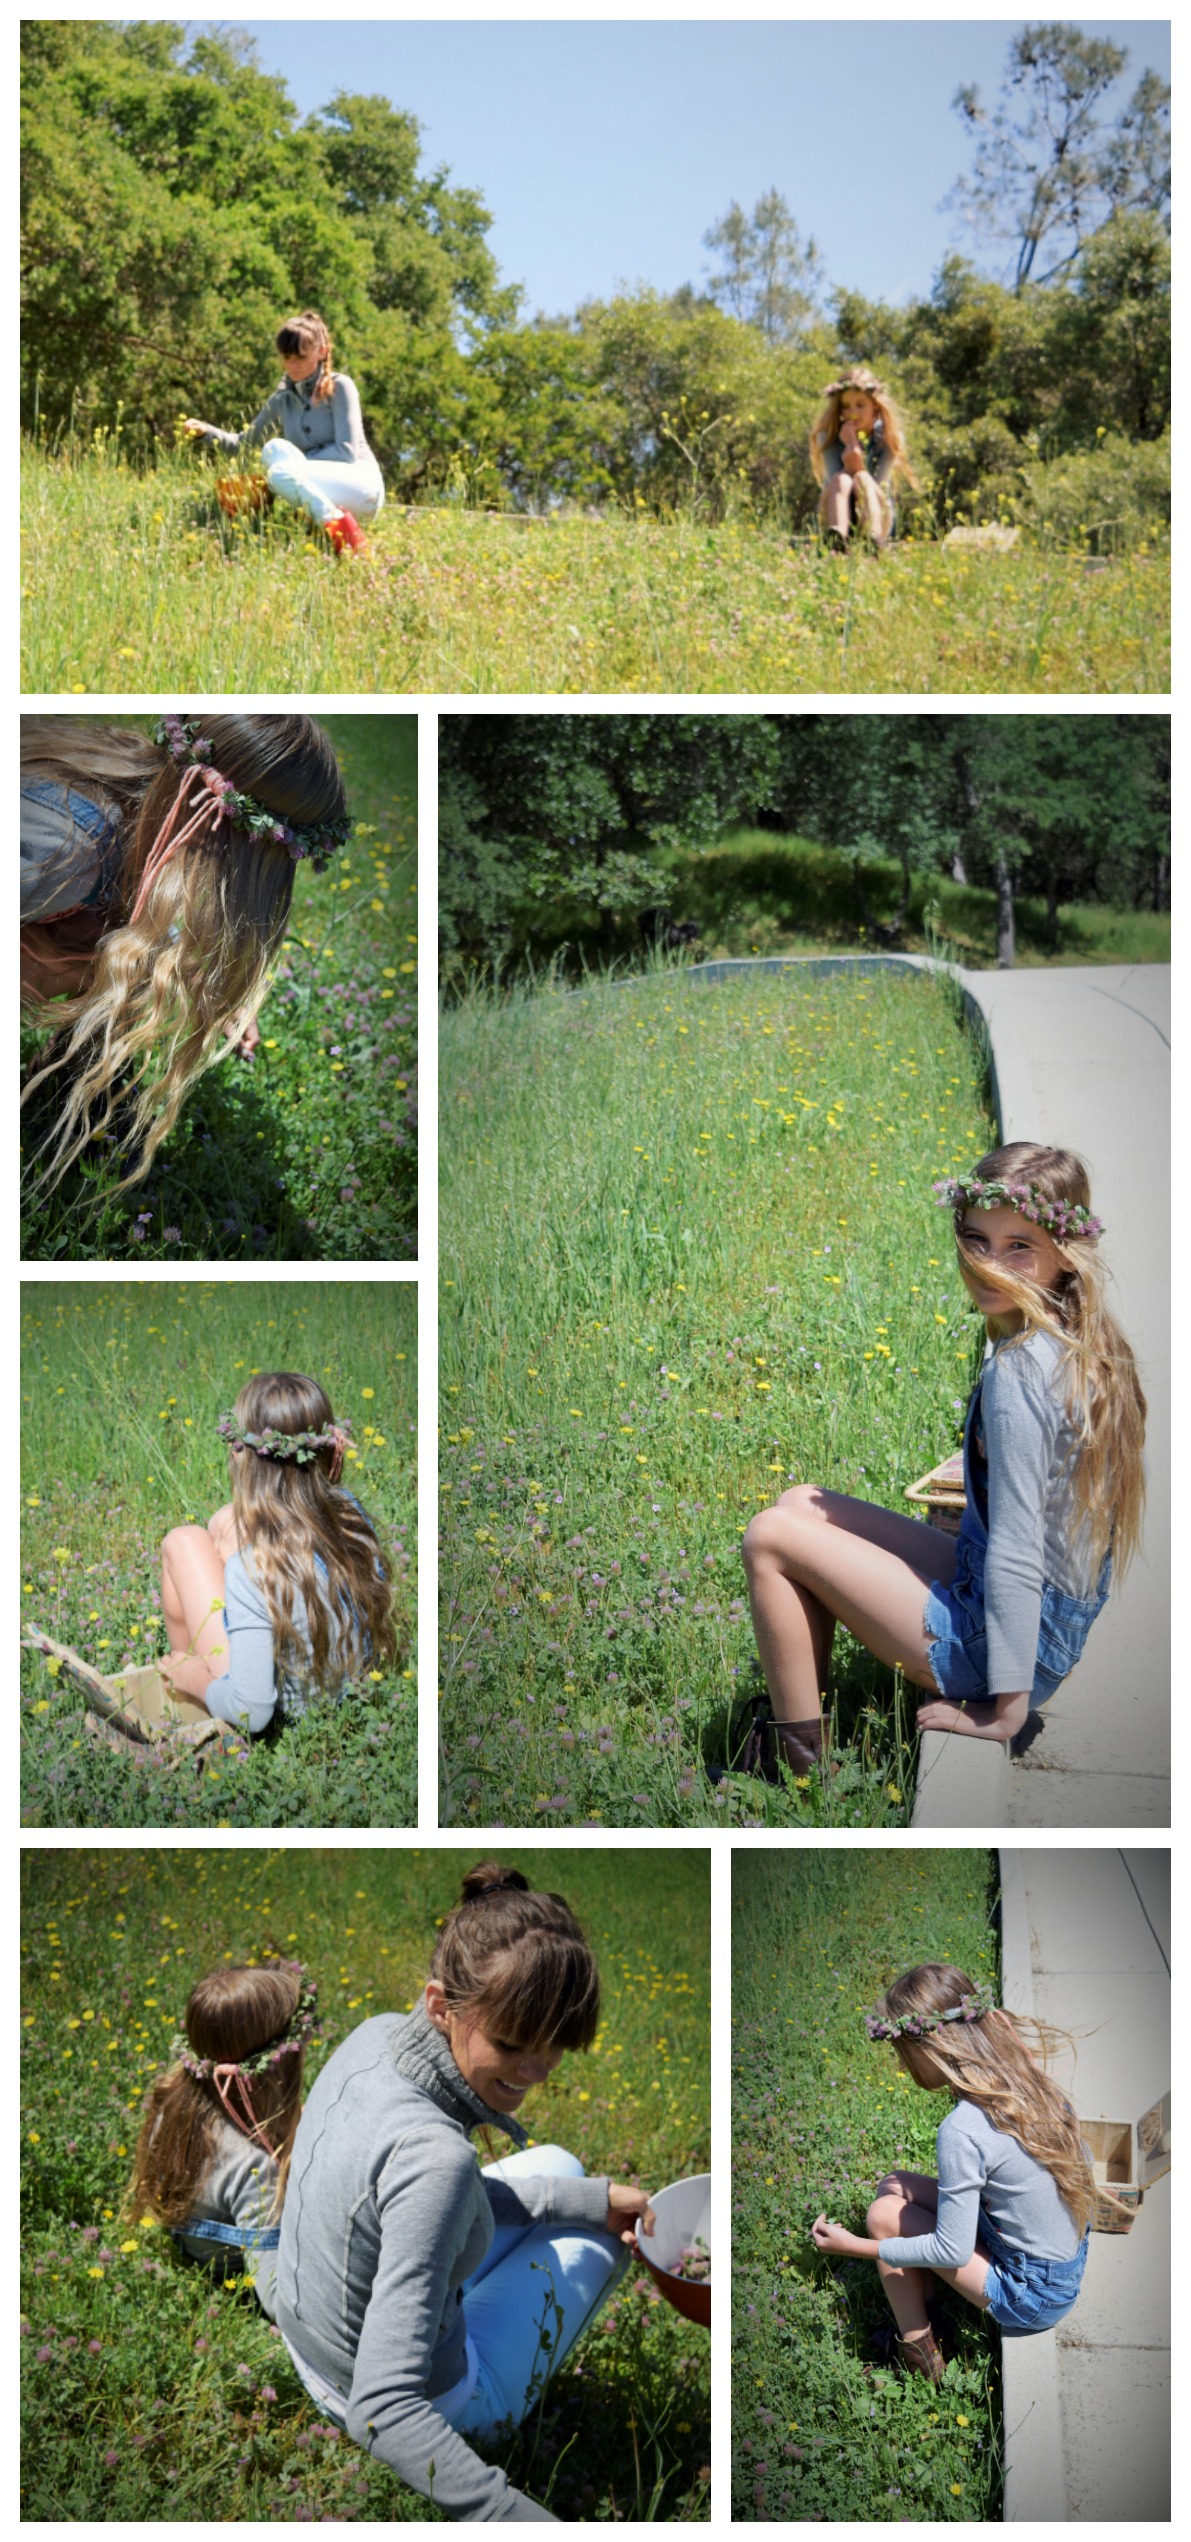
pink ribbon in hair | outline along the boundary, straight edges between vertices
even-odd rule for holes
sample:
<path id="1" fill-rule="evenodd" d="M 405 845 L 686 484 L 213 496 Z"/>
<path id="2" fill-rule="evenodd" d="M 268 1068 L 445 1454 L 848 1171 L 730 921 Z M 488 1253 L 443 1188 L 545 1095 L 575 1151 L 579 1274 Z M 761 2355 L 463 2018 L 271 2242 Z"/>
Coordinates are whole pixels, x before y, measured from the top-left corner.
<path id="1" fill-rule="evenodd" d="M 348 1443 L 348 1433 L 332 1423 L 329 1427 L 333 1443 L 333 1448 L 329 1479 L 333 1485 L 338 1483 L 342 1473 L 346 1448 Z"/>
<path id="2" fill-rule="evenodd" d="M 240 2131 L 248 2134 L 276 2159 L 276 2153 L 255 2114 L 247 2081 L 235 2063 L 224 2063 L 213 2067 L 212 2076 L 222 2105 L 230 2121 Z M 239 2092 L 243 2109 L 243 2115 L 232 2107 L 230 2095 L 233 2089 Z"/>
<path id="3" fill-rule="evenodd" d="M 224 816 L 228 781 L 216 770 L 207 766 L 190 766 L 183 772 L 175 799 L 160 828 L 147 856 L 129 922 L 134 924 L 141 914 L 151 891 L 162 870 L 210 818 L 214 798 L 216 822 Z M 180 829 L 177 825 L 188 800 L 197 793 L 197 802 L 191 808 L 191 816 Z"/>

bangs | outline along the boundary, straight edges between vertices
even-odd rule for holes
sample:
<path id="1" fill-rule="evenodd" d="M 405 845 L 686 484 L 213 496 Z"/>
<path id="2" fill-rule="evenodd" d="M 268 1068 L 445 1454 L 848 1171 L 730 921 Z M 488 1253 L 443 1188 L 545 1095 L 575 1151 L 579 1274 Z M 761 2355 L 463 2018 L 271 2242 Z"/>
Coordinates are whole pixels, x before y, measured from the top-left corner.
<path id="1" fill-rule="evenodd" d="M 586 1944 L 580 1939 L 544 1931 L 504 1954 L 486 1973 L 482 1995 L 457 2008 L 476 2017 L 490 2038 L 517 2050 L 552 2049 L 575 2052 L 589 2050 L 599 2027 L 600 1991 L 598 1972 Z"/>

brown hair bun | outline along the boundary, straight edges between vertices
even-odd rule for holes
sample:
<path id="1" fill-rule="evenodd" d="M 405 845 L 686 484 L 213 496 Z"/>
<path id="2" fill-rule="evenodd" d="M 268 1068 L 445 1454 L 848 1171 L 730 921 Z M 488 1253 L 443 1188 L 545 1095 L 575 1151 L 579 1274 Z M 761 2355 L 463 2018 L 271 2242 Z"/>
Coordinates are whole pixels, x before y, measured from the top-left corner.
<path id="1" fill-rule="evenodd" d="M 439 1928 L 429 1973 L 441 1983 L 449 2010 L 476 2019 L 492 2038 L 516 2048 L 587 2049 L 599 2026 L 600 1984 L 594 1956 L 578 1921 L 562 1896 L 533 1890 L 521 1871 L 487 1860 L 463 1877 L 461 1899 Z"/>
<path id="2" fill-rule="evenodd" d="M 514 1868 L 489 1860 L 478 1865 L 464 1876 L 461 1886 L 461 1901 L 466 1902 L 491 1894 L 509 1890 L 529 1893 L 529 1883 L 523 1874 Z"/>

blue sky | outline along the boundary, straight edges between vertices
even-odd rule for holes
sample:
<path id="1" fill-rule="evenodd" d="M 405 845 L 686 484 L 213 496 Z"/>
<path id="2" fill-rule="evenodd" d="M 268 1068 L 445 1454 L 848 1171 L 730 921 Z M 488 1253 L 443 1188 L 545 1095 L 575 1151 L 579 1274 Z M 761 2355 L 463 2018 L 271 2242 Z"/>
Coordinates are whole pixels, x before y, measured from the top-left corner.
<path id="1" fill-rule="evenodd" d="M 494 220 L 489 238 L 504 280 L 524 285 L 528 311 L 563 312 L 625 284 L 648 283 L 663 291 L 707 279 L 703 233 L 735 197 L 748 208 L 770 186 L 783 192 L 803 231 L 818 239 L 830 281 L 898 301 L 925 291 L 947 250 L 960 246 L 989 272 L 1003 272 L 1008 249 L 969 239 L 939 204 L 971 153 L 950 101 L 960 82 L 976 81 L 989 104 L 999 89 L 1009 38 L 1024 21 L 536 21 L 258 20 L 234 20 L 256 38 L 264 67 L 281 74 L 301 112 L 324 107 L 336 89 L 383 94 L 422 122 L 424 158 L 480 192 Z M 1168 22 L 1116 20 L 1074 22 L 1128 50 L 1120 102 L 1147 66 L 1169 76 Z"/>

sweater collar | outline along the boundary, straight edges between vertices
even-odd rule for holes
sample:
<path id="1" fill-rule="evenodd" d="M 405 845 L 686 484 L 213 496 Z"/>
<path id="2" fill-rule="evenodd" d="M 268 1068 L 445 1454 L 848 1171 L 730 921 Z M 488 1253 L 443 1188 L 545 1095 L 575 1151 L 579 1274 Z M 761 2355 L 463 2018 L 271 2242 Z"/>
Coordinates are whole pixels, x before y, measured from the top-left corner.
<path id="1" fill-rule="evenodd" d="M 527 2131 L 510 2115 L 497 2112 L 484 2103 L 462 2076 L 447 2043 L 425 2012 L 424 1999 L 420 1998 L 411 2013 L 403 2020 L 394 2050 L 395 2068 L 469 2133 L 478 2126 L 495 2126 L 508 2135 L 519 2149 L 529 2143 Z"/>

